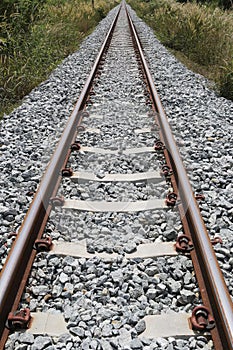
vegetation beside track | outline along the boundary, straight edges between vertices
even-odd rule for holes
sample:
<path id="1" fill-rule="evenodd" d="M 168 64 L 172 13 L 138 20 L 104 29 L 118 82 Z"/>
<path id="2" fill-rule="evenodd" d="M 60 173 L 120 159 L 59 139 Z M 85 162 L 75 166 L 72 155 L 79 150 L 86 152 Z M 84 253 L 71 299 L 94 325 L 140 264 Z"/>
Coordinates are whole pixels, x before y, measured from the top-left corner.
<path id="1" fill-rule="evenodd" d="M 106 16 L 110 9 L 116 5 L 115 0 L 103 1 L 105 0 L 0 0 L 0 117 L 14 108 L 26 94 L 28 94 L 34 87 L 47 78 L 49 74 L 66 56 L 78 49 L 80 43 L 86 35 L 90 33 L 102 18 Z"/>
<path id="2" fill-rule="evenodd" d="M 147 1 L 139 0 L 128 0 L 129 4 L 135 9 L 137 13 L 154 31 L 159 40 L 181 61 L 192 70 L 205 76 L 215 83 L 215 87 L 219 94 L 233 101 L 233 10 L 225 10 L 213 5 L 210 0 L 207 4 L 198 4 L 194 2 L 180 3 L 173 0 L 151 0 Z"/>

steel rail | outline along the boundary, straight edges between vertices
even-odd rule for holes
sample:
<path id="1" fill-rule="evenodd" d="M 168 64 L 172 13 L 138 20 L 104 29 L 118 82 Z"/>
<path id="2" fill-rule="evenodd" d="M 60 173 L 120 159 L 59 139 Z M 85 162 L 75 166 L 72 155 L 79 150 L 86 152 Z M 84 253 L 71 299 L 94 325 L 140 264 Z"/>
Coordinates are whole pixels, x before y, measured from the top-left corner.
<path id="1" fill-rule="evenodd" d="M 77 132 L 77 127 L 80 123 L 82 118 L 82 111 L 84 107 L 94 79 L 98 69 L 101 60 L 110 40 L 120 12 L 121 6 L 120 6 L 107 34 L 91 70 L 90 74 L 83 88 L 73 111 L 70 116 L 53 155 L 41 181 L 40 185 L 29 208 L 27 213 L 21 226 L 16 239 L 12 247 L 0 276 L 0 349 L 3 349 L 5 341 L 1 338 L 5 329 L 6 323 L 9 313 L 12 309 L 18 290 L 22 293 L 23 289 L 21 285 L 21 281 L 33 250 L 34 243 L 37 238 L 42 223 L 47 213 L 50 199 L 60 175 L 61 169 L 73 139 Z"/>
<path id="2" fill-rule="evenodd" d="M 185 169 L 167 118 L 157 91 L 143 52 L 139 38 L 130 15 L 127 10 L 129 21 L 140 58 L 147 81 L 152 99 L 158 113 L 158 120 L 161 130 L 166 148 L 169 154 L 179 191 L 179 195 L 181 199 L 183 207 L 186 212 L 187 221 L 189 225 L 195 251 L 197 255 L 203 278 L 205 282 L 206 290 L 212 309 L 220 341 L 216 350 L 233 350 L 233 310 L 231 298 L 226 285 L 209 238 L 208 234 L 192 189 Z"/>

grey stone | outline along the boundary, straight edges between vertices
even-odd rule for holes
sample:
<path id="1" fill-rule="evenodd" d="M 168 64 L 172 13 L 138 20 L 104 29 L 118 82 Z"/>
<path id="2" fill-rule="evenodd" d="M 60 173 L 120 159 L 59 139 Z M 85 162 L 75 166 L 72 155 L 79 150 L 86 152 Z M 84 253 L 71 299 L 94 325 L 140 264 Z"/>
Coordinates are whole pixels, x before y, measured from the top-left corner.
<path id="1" fill-rule="evenodd" d="M 109 342 L 103 339 L 102 339 L 98 342 L 101 344 L 101 348 L 104 350 L 112 350 L 112 347 Z"/>
<path id="2" fill-rule="evenodd" d="M 133 339 L 130 343 L 131 350 L 132 349 L 138 350 L 143 349 L 143 346 L 141 341 L 137 338 Z"/>
<path id="3" fill-rule="evenodd" d="M 148 289 L 146 293 L 147 297 L 151 299 L 155 299 L 155 298 L 157 294 L 158 293 L 156 289 L 152 288 L 151 288 L 149 289 Z"/>
<path id="4" fill-rule="evenodd" d="M 119 336 L 118 338 L 119 346 L 123 347 L 130 344 L 131 340 L 131 336 L 130 332 L 123 328 L 119 330 Z"/>
<path id="5" fill-rule="evenodd" d="M 136 325 L 136 324 L 138 321 L 138 316 L 135 314 L 131 314 L 128 316 L 127 323 L 131 325 Z"/>
<path id="6" fill-rule="evenodd" d="M 157 344 L 162 348 L 160 349 L 165 349 L 168 344 L 169 344 L 167 339 L 163 338 L 157 338 L 156 340 Z"/>
<path id="7" fill-rule="evenodd" d="M 136 252 L 136 244 L 134 243 L 128 243 L 128 244 L 124 246 L 124 251 L 129 254 L 134 252 L 135 250 Z"/>
<path id="8" fill-rule="evenodd" d="M 181 339 L 177 339 L 176 342 L 177 346 L 181 349 L 184 347 L 185 343 L 185 341 Z"/>
<path id="9" fill-rule="evenodd" d="M 137 299 L 143 294 L 143 290 L 139 285 L 138 287 L 130 288 L 129 293 L 131 298 Z"/>
<path id="10" fill-rule="evenodd" d="M 28 346 L 25 344 L 23 345 L 19 345 L 14 349 L 17 350 L 27 350 Z"/>
<path id="11" fill-rule="evenodd" d="M 44 349 L 49 346 L 52 345 L 51 338 L 46 336 L 39 336 L 37 337 L 36 337 L 33 345 L 32 346 L 32 350 L 40 350 Z"/>
<path id="12" fill-rule="evenodd" d="M 178 281 L 172 280 L 174 279 L 169 279 L 168 282 L 168 288 L 171 292 L 176 294 L 179 293 L 182 287 L 181 283 Z"/>
<path id="13" fill-rule="evenodd" d="M 160 282 L 157 286 L 158 290 L 163 292 L 166 291 L 167 288 L 165 284 L 161 283 Z"/>
<path id="14" fill-rule="evenodd" d="M 91 349 L 98 349 L 98 344 L 97 339 L 96 341 L 95 339 L 91 341 L 90 344 Z"/>
<path id="15" fill-rule="evenodd" d="M 150 276 L 154 276 L 157 272 L 158 274 L 158 270 L 157 267 L 148 267 L 150 268 L 146 268 L 145 273 L 149 275 Z"/>
<path id="16" fill-rule="evenodd" d="M 61 343 L 67 343 L 70 339 L 71 341 L 71 335 L 68 333 L 64 333 L 66 334 L 62 334 L 58 339 L 58 342 Z"/>
<path id="17" fill-rule="evenodd" d="M 70 292 L 72 294 L 74 290 L 74 285 L 71 283 L 65 283 L 64 290 L 66 290 Z"/>
<path id="18" fill-rule="evenodd" d="M 56 297 L 59 297 L 61 294 L 63 289 L 62 288 L 60 285 L 54 285 L 52 291 L 52 295 Z"/>
<path id="19" fill-rule="evenodd" d="M 180 295 L 177 299 L 180 304 L 183 304 L 192 303 L 195 298 L 195 294 L 192 292 L 188 290 L 183 289 L 182 291 L 181 289 Z"/>
<path id="20" fill-rule="evenodd" d="M 92 319 L 91 314 L 89 311 L 88 312 L 82 313 L 80 316 L 82 320 L 86 322 L 87 321 L 91 320 Z"/>
<path id="21" fill-rule="evenodd" d="M 111 324 L 107 324 L 103 326 L 102 331 L 102 336 L 106 337 L 110 337 L 112 334 L 112 326 Z"/>
<path id="22" fill-rule="evenodd" d="M 136 325 L 135 328 L 135 329 L 139 335 L 141 333 L 146 329 L 146 324 L 144 320 L 139 321 Z"/>
<path id="23" fill-rule="evenodd" d="M 175 240 L 175 239 L 177 235 L 177 234 L 176 230 L 172 229 L 168 230 L 165 230 L 163 234 L 169 241 Z"/>
<path id="24" fill-rule="evenodd" d="M 59 277 L 60 282 L 63 284 L 64 284 L 69 281 L 69 279 L 68 275 L 62 272 Z"/>
<path id="25" fill-rule="evenodd" d="M 46 286 L 42 286 L 42 285 L 40 286 L 32 287 L 32 290 L 33 294 L 37 296 L 40 295 L 40 296 L 43 295 L 47 294 L 49 292 L 49 288 Z"/>
<path id="26" fill-rule="evenodd" d="M 73 346 L 74 346 L 73 343 L 74 342 L 68 342 L 66 345 L 66 350 L 72 350 Z"/>
<path id="27" fill-rule="evenodd" d="M 28 344 L 33 344 L 34 342 L 34 338 L 33 334 L 27 333 L 26 332 L 19 335 L 21 336 L 19 338 L 20 342 Z"/>
<path id="28" fill-rule="evenodd" d="M 83 329 L 80 327 L 73 327 L 69 328 L 69 331 L 76 336 L 78 336 L 82 338 L 82 336 L 83 338 L 85 333 L 84 329 Z"/>
<path id="29" fill-rule="evenodd" d="M 115 271 L 114 270 L 111 274 L 111 276 L 114 282 L 118 282 L 119 283 L 123 281 L 123 275 L 121 271 L 119 270 Z"/>
<path id="30" fill-rule="evenodd" d="M 192 274 L 190 272 L 186 272 L 184 276 L 184 284 L 188 284 L 188 286 L 191 282 L 192 278 Z"/>

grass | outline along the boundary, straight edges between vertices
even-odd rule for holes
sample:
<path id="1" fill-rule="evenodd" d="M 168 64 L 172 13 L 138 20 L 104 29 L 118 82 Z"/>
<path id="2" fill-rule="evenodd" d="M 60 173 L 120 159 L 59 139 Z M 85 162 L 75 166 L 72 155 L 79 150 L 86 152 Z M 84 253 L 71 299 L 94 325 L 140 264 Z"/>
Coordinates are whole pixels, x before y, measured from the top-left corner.
<path id="1" fill-rule="evenodd" d="M 112 7 L 116 6 L 115 0 L 111 0 L 107 2 L 103 0 L 94 0 L 94 9 L 91 0 L 18 0 L 14 1 L 16 5 L 12 8 L 10 13 L 0 10 L 0 78 L 0 118 L 4 113 L 8 113 L 19 104 L 23 97 L 31 91 L 34 87 L 47 78 L 50 73 L 66 56 L 78 49 L 83 38 L 91 32 L 102 18 L 107 14 Z"/>
<path id="2" fill-rule="evenodd" d="M 181 4 L 173 0 L 152 0 L 148 2 L 137 0 L 129 0 L 130 5 L 135 9 L 139 16 L 143 18 L 154 30 L 156 35 L 162 43 L 176 55 L 179 60 L 188 65 L 189 68 L 201 74 L 214 81 L 216 89 L 220 95 L 233 100 L 233 63 L 232 59 L 233 55 L 233 10 L 224 11 L 217 7 L 202 5 L 191 2 Z"/>

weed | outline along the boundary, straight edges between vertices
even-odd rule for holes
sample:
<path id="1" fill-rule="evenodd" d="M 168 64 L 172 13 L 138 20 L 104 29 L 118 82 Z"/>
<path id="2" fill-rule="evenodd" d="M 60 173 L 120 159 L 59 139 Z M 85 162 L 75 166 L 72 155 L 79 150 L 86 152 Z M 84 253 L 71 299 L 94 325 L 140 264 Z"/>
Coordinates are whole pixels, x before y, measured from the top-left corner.
<path id="1" fill-rule="evenodd" d="M 86 35 L 90 33 L 97 24 L 109 11 L 112 7 L 116 5 L 115 0 L 111 0 L 107 3 L 103 0 L 95 0 L 93 9 L 92 0 L 1 0 L 0 5 L 0 115 L 12 109 L 27 94 L 37 85 L 48 77 L 49 73 L 68 55 L 78 49 L 80 43 Z"/>
<path id="2" fill-rule="evenodd" d="M 221 95 L 224 96 L 229 99 L 233 100 L 233 60 L 229 61 L 231 62 L 226 62 L 225 60 L 225 65 L 221 67 L 220 68 L 219 88 Z"/>
<path id="3" fill-rule="evenodd" d="M 145 2 L 133 0 L 129 0 L 130 3 L 144 20 L 154 29 L 155 33 L 162 43 L 175 53 L 180 52 L 179 58 L 186 57 L 183 61 L 186 61 L 193 62 L 192 68 L 199 73 L 206 72 L 206 77 L 214 80 L 219 91 L 222 96 L 233 99 L 232 59 L 233 55 L 233 38 L 231 34 L 233 31 L 233 15 L 232 11 L 224 11 L 219 8 L 189 2 L 185 3 L 179 3 L 173 0 L 152 0 L 149 2 Z"/>

